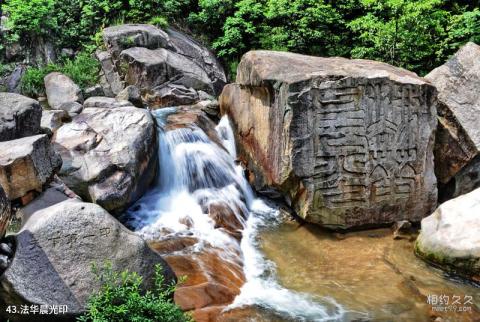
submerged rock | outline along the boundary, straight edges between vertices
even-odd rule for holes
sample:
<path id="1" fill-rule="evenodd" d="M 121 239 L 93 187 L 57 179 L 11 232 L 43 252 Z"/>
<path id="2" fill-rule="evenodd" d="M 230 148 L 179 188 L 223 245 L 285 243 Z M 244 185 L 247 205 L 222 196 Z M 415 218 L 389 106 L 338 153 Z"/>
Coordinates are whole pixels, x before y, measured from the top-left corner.
<path id="1" fill-rule="evenodd" d="M 148 188 L 155 176 L 157 160 L 157 146 L 154 121 L 149 111 L 131 106 L 112 108 L 87 108 L 70 123 L 64 125 L 57 131 L 53 139 L 54 147 L 61 155 L 64 162 L 59 175 L 66 185 L 85 200 L 97 203 L 107 210 L 116 214 L 121 212 L 139 198 Z"/>
<path id="2" fill-rule="evenodd" d="M 37 101 L 27 97 L 18 94 L 8 93 L 0 93 L 0 142 L 22 138 L 28 136 L 39 134 L 40 130 L 40 122 L 42 114 L 42 110 L 41 107 Z"/>
<path id="3" fill-rule="evenodd" d="M 67 76 L 57 72 L 54 72 L 47 75 L 44 80 L 45 84 L 46 93 L 49 105 L 53 109 L 61 109 L 67 111 L 71 115 L 80 113 L 82 108 L 83 96 L 79 86 L 76 84 Z"/>
<path id="4" fill-rule="evenodd" d="M 421 223 L 421 232 L 417 240 L 415 249 L 416 254 L 428 261 L 445 269 L 480 282 L 480 189 L 477 189 L 472 192 L 448 201 L 444 203 L 431 215 L 423 219 Z"/>
<path id="5" fill-rule="evenodd" d="M 433 150 L 437 103 L 435 88 L 414 73 L 382 63 L 371 61 L 313 57 L 290 53 L 266 51 L 253 51 L 244 55 L 238 67 L 236 84 L 226 85 L 220 100 L 222 113 L 228 115 L 233 123 L 240 148 L 240 155 L 253 175 L 253 184 L 258 191 L 274 187 L 282 192 L 300 217 L 329 228 L 340 229 L 390 223 L 401 220 L 418 221 L 433 211 L 437 200 L 436 180 L 433 167 Z"/>
<path id="6" fill-rule="evenodd" d="M 480 186 L 480 180 L 476 179 L 480 176 L 480 168 L 477 163 L 480 156 L 480 129 L 478 125 L 480 121 L 480 72 L 480 46 L 470 42 L 465 45 L 451 58 L 443 65 L 430 72 L 426 77 L 438 90 L 439 105 L 438 110 L 438 118 L 439 122 L 435 147 L 435 173 L 441 185 L 449 185 L 445 188 L 451 190 L 442 199 L 446 199 L 466 193 Z M 464 181 L 468 181 L 473 184 L 463 185 Z"/>
<path id="7" fill-rule="evenodd" d="M 0 183 L 5 190 L 7 197 L 12 200 L 25 196 L 30 190 L 42 191 L 42 187 L 52 179 L 56 171 L 60 168 L 62 161 L 59 155 L 55 153 L 50 144 L 50 141 L 47 135 L 43 134 L 4 142 L 0 142 Z"/>
<path id="8" fill-rule="evenodd" d="M 166 284 L 175 281 L 175 276 L 168 264 L 137 235 L 129 231 L 98 205 L 72 200 L 67 200 L 35 212 L 15 237 L 16 251 L 12 262 L 0 279 L 0 302 L 2 306 L 31 304 L 42 305 L 68 305 L 68 317 L 84 312 L 87 297 L 99 289 L 101 281 L 97 280 L 92 271 L 92 264 L 96 264 L 100 269 L 109 261 L 114 271 L 135 271 L 144 277 L 144 286 L 149 287 L 153 286 L 154 266 L 158 264 L 162 266 Z M 1 310 L 0 317 L 11 318 L 5 311 Z"/>

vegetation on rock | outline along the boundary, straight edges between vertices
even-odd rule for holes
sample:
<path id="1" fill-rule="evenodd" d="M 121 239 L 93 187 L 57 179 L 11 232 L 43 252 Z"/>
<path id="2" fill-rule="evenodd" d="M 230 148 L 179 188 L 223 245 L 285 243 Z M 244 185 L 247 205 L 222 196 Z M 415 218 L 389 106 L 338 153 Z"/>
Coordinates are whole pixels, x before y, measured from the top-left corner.
<path id="1" fill-rule="evenodd" d="M 103 284 L 99 292 L 91 296 L 88 301 L 87 308 L 87 312 L 82 316 L 78 318 L 78 322 L 104 322 L 115 321 L 120 322 L 124 321 L 147 322 L 189 322 L 193 321 L 191 317 L 180 309 L 172 300 L 175 289 L 175 285 L 165 285 L 162 268 L 159 264 L 155 268 L 155 284 L 153 290 L 142 291 L 142 277 L 136 273 L 127 271 L 119 272 L 113 271 L 111 264 L 107 263 L 102 270 L 95 265 L 93 267 L 93 271 L 97 277 Z"/>
<path id="2" fill-rule="evenodd" d="M 44 93 L 44 77 L 52 72 L 60 72 L 68 76 L 83 89 L 96 83 L 98 79 L 98 74 L 100 67 L 98 61 L 87 52 L 82 52 L 75 57 L 75 59 L 66 59 L 63 63 L 57 64 L 52 63 L 45 66 L 40 66 L 38 67 L 32 66 L 27 69 L 21 81 L 21 88 L 22 94 L 29 96 L 36 97 Z"/>

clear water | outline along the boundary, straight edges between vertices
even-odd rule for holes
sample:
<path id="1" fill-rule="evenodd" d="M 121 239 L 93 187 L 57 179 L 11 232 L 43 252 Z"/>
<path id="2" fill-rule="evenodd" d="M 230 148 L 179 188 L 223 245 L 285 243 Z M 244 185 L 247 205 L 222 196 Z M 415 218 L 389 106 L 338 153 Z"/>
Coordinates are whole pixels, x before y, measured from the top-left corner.
<path id="1" fill-rule="evenodd" d="M 128 225 L 148 241 L 158 241 L 176 236 L 188 236 L 198 240 L 194 247 L 198 253 L 215 251 L 220 258 L 244 272 L 246 282 L 241 288 L 240 293 L 220 317 L 223 321 L 429 321 L 441 316 L 446 321 L 474 321 L 480 312 L 478 306 L 474 306 L 472 313 L 461 314 L 434 314 L 425 301 L 428 294 L 461 294 L 474 296 L 476 303 L 480 303 L 479 288 L 450 280 L 414 256 L 412 242 L 407 240 L 393 241 L 390 231 L 382 230 L 352 233 L 339 238 L 316 227 L 294 223 L 284 216 L 275 205 L 255 197 L 243 174 L 243 169 L 235 163 L 236 155 L 234 137 L 228 118 L 222 118 L 216 129 L 223 147 L 216 144 L 200 129 L 194 126 L 164 132 L 165 118 L 176 109 L 168 108 L 154 111 L 159 129 L 159 173 L 155 187 L 133 206 L 126 214 Z M 211 204 L 226 204 L 233 210 L 236 220 L 241 223 L 243 237 L 240 242 L 214 223 L 207 213 Z"/>
<path id="2" fill-rule="evenodd" d="M 219 250 L 222 259 L 233 264 L 242 265 L 246 280 L 239 295 L 227 310 L 234 310 L 254 305 L 289 319 L 294 318 L 300 321 L 323 321 L 342 318 L 345 313 L 342 307 L 329 297 L 313 297 L 303 292 L 292 291 L 281 286 L 277 281 L 274 264 L 266 259 L 259 249 L 257 237 L 259 229 L 277 222 L 279 212 L 276 208 L 255 197 L 243 174 L 241 166 L 235 164 L 236 153 L 233 133 L 227 117 L 222 118 L 216 129 L 223 147 L 211 141 L 201 129 L 194 126 L 163 132 L 167 115 L 176 111 L 172 108 L 153 111 L 158 123 L 159 156 L 159 174 L 155 187 L 129 209 L 126 215 L 127 224 L 146 240 L 156 241 L 177 236 L 190 236 L 200 240 L 195 246 L 199 252 L 207 248 L 211 251 L 212 247 Z M 243 227 L 243 237 L 240 242 L 224 231 L 218 228 L 206 212 L 210 205 L 219 203 L 228 204 Z M 238 253 L 242 256 L 239 264 Z"/>

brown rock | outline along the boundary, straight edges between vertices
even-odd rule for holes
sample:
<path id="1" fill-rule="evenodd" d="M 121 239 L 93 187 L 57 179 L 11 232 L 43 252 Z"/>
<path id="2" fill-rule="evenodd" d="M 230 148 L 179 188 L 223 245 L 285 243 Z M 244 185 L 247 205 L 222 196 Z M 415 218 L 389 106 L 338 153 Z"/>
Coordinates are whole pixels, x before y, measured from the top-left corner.
<path id="1" fill-rule="evenodd" d="M 401 220 L 418 221 L 434 209 L 437 201 L 436 184 L 433 168 L 433 150 L 437 100 L 435 88 L 415 74 L 386 64 L 372 61 L 313 57 L 283 52 L 253 51 L 244 55 L 238 68 L 236 84 L 226 85 L 220 100 L 222 114 L 228 114 L 235 128 L 240 155 L 254 175 L 254 185 L 257 190 L 276 188 L 284 194 L 287 201 L 302 218 L 329 228 L 340 229 L 389 223 Z"/>
<path id="2" fill-rule="evenodd" d="M 437 87 L 439 100 L 438 117 L 439 122 L 435 147 L 435 173 L 440 183 L 447 184 L 454 178 L 452 191 L 446 199 L 467 193 L 480 186 L 478 161 L 480 157 L 480 131 L 478 125 L 480 121 L 480 93 L 478 89 L 480 85 L 480 46 L 470 42 L 465 45 L 451 58 L 443 65 L 435 69 L 425 77 Z M 473 167 L 468 167 L 471 163 Z"/>
<path id="3" fill-rule="evenodd" d="M 3 187 L 8 198 L 12 200 L 25 196 L 30 190 L 42 191 L 42 187 L 52 179 L 55 172 L 60 168 L 62 161 L 59 155 L 54 152 L 50 145 L 49 138 L 45 135 L 36 135 L 10 141 L 0 142 L 0 183 Z"/>
<path id="4" fill-rule="evenodd" d="M 12 215 L 10 202 L 7 198 L 3 189 L 1 185 L 0 188 L 0 238 L 3 238 L 5 234 Z"/>
<path id="5" fill-rule="evenodd" d="M 188 128 L 193 129 L 197 127 L 203 130 L 211 140 L 217 144 L 222 148 L 224 148 L 221 142 L 215 129 L 215 124 L 206 114 L 199 106 L 193 105 L 189 105 L 185 106 L 180 106 L 175 108 L 175 112 L 168 115 L 166 119 L 166 123 L 164 127 L 164 131 L 169 131 L 174 130 L 180 128 Z"/>

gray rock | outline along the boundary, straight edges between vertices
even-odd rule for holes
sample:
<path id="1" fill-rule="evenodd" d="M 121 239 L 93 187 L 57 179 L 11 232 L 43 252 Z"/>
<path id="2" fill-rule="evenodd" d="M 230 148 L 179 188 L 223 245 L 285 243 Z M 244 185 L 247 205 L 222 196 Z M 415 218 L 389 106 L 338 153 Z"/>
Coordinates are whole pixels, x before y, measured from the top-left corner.
<path id="1" fill-rule="evenodd" d="M 12 216 L 12 214 L 10 202 L 6 196 L 5 192 L 0 184 L 0 238 L 3 238 L 5 234 Z"/>
<path id="2" fill-rule="evenodd" d="M 63 109 L 70 113 L 78 113 L 72 110 L 78 110 L 82 102 L 83 104 L 83 98 L 82 93 L 79 87 L 67 76 L 57 72 L 54 72 L 47 75 L 44 80 L 47 97 L 49 105 L 53 109 Z"/>
<path id="3" fill-rule="evenodd" d="M 167 82 L 192 88 L 196 90 L 203 90 L 207 92 L 213 93 L 213 85 L 206 72 L 194 62 L 185 57 L 162 48 L 153 50 L 145 48 L 136 47 L 124 50 L 121 54 L 122 65 L 128 66 L 125 72 L 125 80 L 127 84 L 134 85 L 140 88 L 141 92 L 163 85 Z"/>
<path id="4" fill-rule="evenodd" d="M 57 61 L 56 50 L 53 42 L 47 39 L 40 37 L 34 37 L 31 46 L 34 50 L 30 54 L 29 60 L 33 61 L 36 65 L 46 65 L 51 63 L 55 63 Z M 28 49 L 26 52 L 28 53 Z"/>
<path id="5" fill-rule="evenodd" d="M 70 117 L 73 117 L 79 114 L 83 109 L 83 105 L 78 102 L 67 102 L 59 105 L 58 108 L 59 109 L 66 111 Z"/>
<path id="6" fill-rule="evenodd" d="M 21 218 L 22 224 L 25 224 L 32 215 L 38 211 L 52 206 L 63 201 L 71 199 L 81 201 L 81 198 L 77 195 L 64 184 L 59 178 L 55 176 L 54 179 L 42 193 L 36 198 L 25 206 L 17 210 L 16 216 Z"/>
<path id="7" fill-rule="evenodd" d="M 96 56 L 99 61 L 101 65 L 102 71 L 100 82 L 103 88 L 105 95 L 109 97 L 113 97 L 119 93 L 125 88 L 125 84 L 122 78 L 118 72 L 116 67 L 113 61 L 110 53 L 106 51 L 97 51 Z"/>
<path id="8" fill-rule="evenodd" d="M 8 268 L 9 260 L 7 256 L 5 255 L 0 255 L 0 272 L 2 272 Z"/>
<path id="9" fill-rule="evenodd" d="M 0 93 L 0 141 L 12 140 L 24 137 L 38 134 L 40 131 L 40 122 L 42 113 L 42 109 L 37 101 L 21 95 L 10 93 Z"/>
<path id="10" fill-rule="evenodd" d="M 209 83 L 208 89 L 204 89 L 214 95 L 219 94 L 226 82 L 226 77 L 222 67 L 216 58 L 209 50 L 193 39 L 175 29 L 169 28 L 165 31 L 150 25 L 146 25 L 126 24 L 105 29 L 103 35 L 106 46 L 110 54 L 112 63 L 110 67 L 114 65 L 129 85 L 138 85 L 135 83 L 128 83 L 128 79 L 132 80 L 132 75 L 128 78 L 128 74 L 131 70 L 125 71 L 126 65 L 120 58 L 123 51 L 135 48 L 143 48 L 137 51 L 148 57 L 149 50 L 164 49 L 170 53 L 175 54 L 184 58 L 180 63 L 188 61 L 184 69 L 187 73 L 195 65 L 193 72 L 196 79 L 199 74 L 197 70 L 200 69 L 207 76 Z M 167 75 L 167 79 L 179 84 L 194 88 L 196 90 L 203 89 L 180 82 L 176 82 L 178 74 L 174 73 L 171 77 Z M 147 77 L 158 79 L 165 76 L 157 76 L 151 75 Z M 163 73 L 166 71 L 159 71 L 158 72 Z M 142 91 L 145 89 L 140 86 Z"/>
<path id="11" fill-rule="evenodd" d="M 6 243 L 0 243 L 0 253 L 7 256 L 7 257 L 13 255 L 13 251 L 11 247 Z"/>
<path id="12" fill-rule="evenodd" d="M 118 100 L 128 101 L 132 103 L 135 106 L 139 108 L 143 108 L 144 107 L 142 99 L 141 93 L 138 87 L 129 85 L 131 86 L 128 86 L 117 95 L 116 98 Z"/>
<path id="13" fill-rule="evenodd" d="M 208 49 L 192 38 L 172 28 L 168 28 L 166 31 L 169 37 L 170 43 L 176 53 L 180 54 L 196 63 L 198 65 L 207 73 L 213 85 L 214 90 L 213 93 L 216 97 L 220 94 L 227 81 L 223 68 L 213 53 L 208 50 Z"/>
<path id="14" fill-rule="evenodd" d="M 401 220 L 419 221 L 435 209 L 437 200 L 436 180 L 433 167 L 433 148 L 436 125 L 436 89 L 416 74 L 386 64 L 372 61 L 313 57 L 290 53 L 266 51 L 253 51 L 244 55 L 238 67 L 236 84 L 226 86 L 220 99 L 221 114 L 228 114 L 233 124 L 240 149 L 241 160 L 246 160 L 256 190 L 275 188 L 283 193 L 287 201 L 302 218 L 329 228 L 338 229 L 386 224 Z"/>
<path id="15" fill-rule="evenodd" d="M 220 108 L 219 103 L 217 100 L 203 100 L 195 104 L 198 106 L 198 107 L 210 116 L 215 118 L 219 116 L 220 112 Z"/>
<path id="16" fill-rule="evenodd" d="M 73 58 L 75 55 L 75 51 L 73 49 L 69 48 L 62 48 L 60 53 L 62 54 L 60 55 L 68 58 Z"/>
<path id="17" fill-rule="evenodd" d="M 114 99 L 116 98 L 104 97 L 91 97 L 84 102 L 84 108 L 116 108 L 121 107 L 134 106 L 129 101 Z"/>
<path id="18" fill-rule="evenodd" d="M 70 121 L 72 119 L 66 111 L 62 109 L 63 110 L 43 110 L 42 112 L 41 125 L 42 128 L 47 128 L 54 132 L 65 123 Z"/>
<path id="19" fill-rule="evenodd" d="M 131 106 L 114 108 L 86 108 L 69 123 L 58 129 L 53 140 L 55 148 L 61 155 L 64 162 L 59 175 L 66 185 L 85 200 L 97 203 L 106 209 L 116 214 L 122 211 L 141 196 L 148 188 L 154 177 L 157 161 L 157 142 L 155 132 L 155 123 L 149 111 Z"/>
<path id="20" fill-rule="evenodd" d="M 55 172 L 60 168 L 62 161 L 59 155 L 55 153 L 51 147 L 49 139 L 47 135 L 43 134 L 4 142 L 0 142 L 0 183 L 4 189 L 8 199 L 13 200 L 22 197 L 32 190 L 41 191 L 44 184 L 48 183 L 52 179 Z"/>
<path id="21" fill-rule="evenodd" d="M 91 97 L 105 96 L 105 94 L 103 88 L 101 84 L 97 84 L 97 85 L 90 87 L 86 88 L 83 95 L 85 100 Z"/>
<path id="22" fill-rule="evenodd" d="M 6 88 L 7 92 L 15 93 L 19 94 L 21 90 L 20 86 L 21 84 L 21 80 L 25 72 L 26 68 L 24 65 L 17 65 L 9 76 L 7 77 L 6 82 Z"/>
<path id="23" fill-rule="evenodd" d="M 480 215 L 480 188 L 474 191 L 443 203 L 434 213 L 422 220 L 421 225 L 421 231 L 415 246 L 415 250 L 418 255 L 428 261 L 448 271 L 451 271 L 472 279 L 478 281 L 480 277 Z"/>
<path id="24" fill-rule="evenodd" d="M 101 269 L 107 261 L 111 263 L 114 271 L 135 271 L 144 278 L 144 287 L 153 287 L 154 268 L 157 264 L 161 266 L 167 283 L 175 282 L 175 276 L 167 263 L 138 236 L 128 230 L 98 205 L 72 200 L 68 200 L 35 212 L 16 236 L 15 234 L 16 250 L 12 263 L 0 278 L 0 301 L 3 307 L 10 305 L 30 304 L 67 305 L 70 319 L 75 319 L 72 315 L 82 313 L 85 309 L 86 301 L 91 294 L 99 290 L 101 281 L 96 279 L 91 268 L 94 263 Z M 0 317 L 7 319 L 5 310 L 1 310 Z"/>
<path id="25" fill-rule="evenodd" d="M 119 57 L 121 52 L 125 49 L 135 47 L 141 47 L 153 49 L 162 48 L 169 48 L 170 46 L 168 35 L 163 31 L 151 25 L 139 24 L 125 24 L 116 26 L 108 27 L 103 30 L 103 38 L 106 46 L 115 59 Z"/>
<path id="26" fill-rule="evenodd" d="M 439 123 L 435 148 L 435 173 L 440 183 L 446 186 L 451 180 L 458 181 L 463 181 L 461 170 L 480 155 L 480 129 L 478 125 L 480 121 L 480 93 L 478 89 L 480 85 L 480 46 L 473 43 L 468 43 L 443 65 L 435 69 L 425 77 L 437 87 L 439 100 L 438 115 Z M 452 197 L 469 191 L 464 190 L 462 192 L 454 191 L 447 197 Z M 476 175 L 480 177 L 480 168 L 476 167 Z M 467 172 L 471 174 L 473 169 L 471 167 Z M 450 186 L 455 186 L 455 181 Z"/>
<path id="27" fill-rule="evenodd" d="M 168 84 L 163 86 L 159 86 L 148 92 L 145 96 L 148 106 L 155 109 L 156 108 L 172 106 L 190 105 L 195 104 L 199 100 L 197 91 L 192 88 L 188 88 L 182 85 Z"/>
<path id="28" fill-rule="evenodd" d="M 5 47 L 5 58 L 9 61 L 20 61 L 22 57 L 23 59 L 23 55 L 25 52 L 25 47 L 21 46 L 19 42 L 15 42 Z"/>

